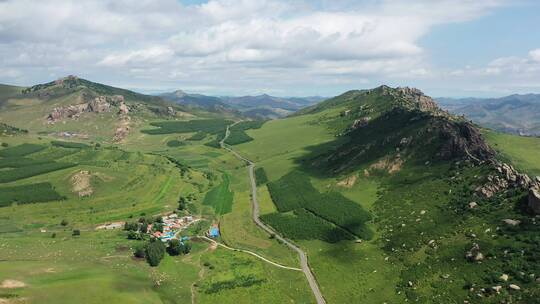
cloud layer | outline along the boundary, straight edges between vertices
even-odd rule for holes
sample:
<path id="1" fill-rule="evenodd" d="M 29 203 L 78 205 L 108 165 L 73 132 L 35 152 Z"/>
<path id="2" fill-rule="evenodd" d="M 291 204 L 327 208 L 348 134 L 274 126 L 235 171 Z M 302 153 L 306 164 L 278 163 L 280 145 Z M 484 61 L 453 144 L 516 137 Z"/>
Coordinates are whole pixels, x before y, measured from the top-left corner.
<path id="1" fill-rule="evenodd" d="M 540 49 L 531 51 L 527 58 L 500 58 L 483 68 L 446 71 L 432 67 L 419 41 L 437 25 L 463 22 L 475 19 L 506 3 L 502 0 L 464 0 L 326 1 L 214 0 L 196 5 L 185 5 L 175 0 L 118 0 L 84 1 L 53 0 L 49 1 L 9 0 L 0 2 L 0 81 L 21 84 L 42 82 L 69 74 L 76 74 L 90 79 L 143 90 L 182 88 L 209 93 L 236 94 L 266 92 L 283 95 L 322 94 L 352 87 L 377 85 L 381 82 L 397 83 L 429 79 L 434 82 L 453 77 L 485 77 L 490 73 L 524 72 L 537 74 L 540 61 Z"/>

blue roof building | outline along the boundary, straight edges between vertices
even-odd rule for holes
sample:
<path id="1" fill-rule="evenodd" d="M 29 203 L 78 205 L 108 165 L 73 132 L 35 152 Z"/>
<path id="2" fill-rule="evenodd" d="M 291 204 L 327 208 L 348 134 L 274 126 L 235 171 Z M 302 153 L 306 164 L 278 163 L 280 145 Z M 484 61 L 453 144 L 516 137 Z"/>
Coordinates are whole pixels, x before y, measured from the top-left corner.
<path id="1" fill-rule="evenodd" d="M 219 228 L 217 227 L 212 227 L 209 232 L 209 236 L 213 238 L 215 238 L 219 237 Z"/>

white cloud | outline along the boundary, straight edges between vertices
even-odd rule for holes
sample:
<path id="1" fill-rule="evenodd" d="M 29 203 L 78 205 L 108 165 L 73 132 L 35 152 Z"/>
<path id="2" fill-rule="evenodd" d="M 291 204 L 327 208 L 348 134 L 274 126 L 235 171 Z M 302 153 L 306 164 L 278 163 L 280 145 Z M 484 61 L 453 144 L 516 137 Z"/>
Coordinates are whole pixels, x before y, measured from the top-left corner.
<path id="1" fill-rule="evenodd" d="M 57 73 L 76 74 L 99 81 L 126 83 L 126 77 L 143 78 L 157 87 L 205 87 L 219 90 L 256 89 L 263 85 L 272 84 L 275 91 L 296 87 L 316 86 L 321 83 L 355 84 L 375 79 L 404 79 L 434 77 L 438 74 L 429 65 L 425 51 L 418 42 L 437 25 L 472 20 L 507 2 L 503 0 L 404 0 L 362 1 L 338 0 L 333 1 L 281 0 L 213 0 L 200 5 L 184 5 L 178 0 L 111 0 L 93 1 L 53 0 L 47 1 L 9 0 L 0 2 L 0 68 L 22 70 L 28 84 L 49 79 L 51 69 Z M 540 60 L 540 50 L 531 51 L 529 61 Z M 485 69 L 486 74 L 501 68 L 494 63 Z M 0 75 L 0 81 L 10 81 L 9 75 Z M 524 63 L 514 63 L 521 67 Z"/>

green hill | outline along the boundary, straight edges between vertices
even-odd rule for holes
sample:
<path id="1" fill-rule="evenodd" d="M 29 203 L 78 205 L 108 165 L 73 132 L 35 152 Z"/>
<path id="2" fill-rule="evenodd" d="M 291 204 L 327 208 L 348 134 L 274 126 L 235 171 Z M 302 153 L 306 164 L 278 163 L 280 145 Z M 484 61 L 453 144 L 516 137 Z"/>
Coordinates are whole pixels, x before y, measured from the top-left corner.
<path id="1" fill-rule="evenodd" d="M 527 206 L 528 187 L 536 185 L 530 178 L 503 163 L 512 158 L 511 153 L 499 154 L 487 143 L 479 129 L 468 121 L 441 110 L 432 99 L 415 89 L 382 87 L 369 90 L 351 91 L 301 111 L 286 119 L 268 122 L 259 129 L 246 131 L 253 141 L 236 146 L 239 151 L 263 167 L 269 178 L 268 186 L 263 185 L 258 188 L 270 192 L 270 202 L 276 206 L 263 213 L 262 219 L 305 249 L 322 291 L 329 303 L 392 303 L 408 301 L 423 303 L 474 303 L 481 297 L 484 303 L 515 302 L 530 303 L 540 291 L 535 281 L 538 268 L 535 236 L 539 231 Z M 351 242 L 343 230 L 363 239 L 361 243 Z M 520 286 L 520 292 L 510 288 L 510 284 Z M 496 150 L 509 148 L 500 144 Z M 351 209 L 353 202 L 359 210 Z"/>

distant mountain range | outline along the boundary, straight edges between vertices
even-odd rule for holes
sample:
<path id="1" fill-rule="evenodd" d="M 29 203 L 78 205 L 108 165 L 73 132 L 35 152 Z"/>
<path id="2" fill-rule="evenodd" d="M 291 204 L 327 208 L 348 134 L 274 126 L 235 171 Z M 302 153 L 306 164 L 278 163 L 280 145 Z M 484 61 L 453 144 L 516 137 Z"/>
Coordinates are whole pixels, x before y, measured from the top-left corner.
<path id="1" fill-rule="evenodd" d="M 462 115 L 483 126 L 505 132 L 530 136 L 540 136 L 540 94 L 529 94 L 521 95 L 516 94 L 505 97 L 481 99 L 482 98 L 464 98 L 460 99 L 446 98 L 436 98 L 441 107 L 455 114 Z"/>
<path id="2" fill-rule="evenodd" d="M 251 118 L 270 119 L 281 118 L 301 109 L 317 103 L 327 98 L 317 96 L 311 97 L 276 97 L 265 94 L 254 96 L 247 96 L 235 97 L 225 96 L 219 97 L 187 93 L 181 90 L 178 90 L 173 92 L 160 94 L 159 96 L 167 100 L 184 106 L 201 108 L 208 111 L 217 112 L 221 112 L 225 111 L 242 113 L 243 115 Z"/>

